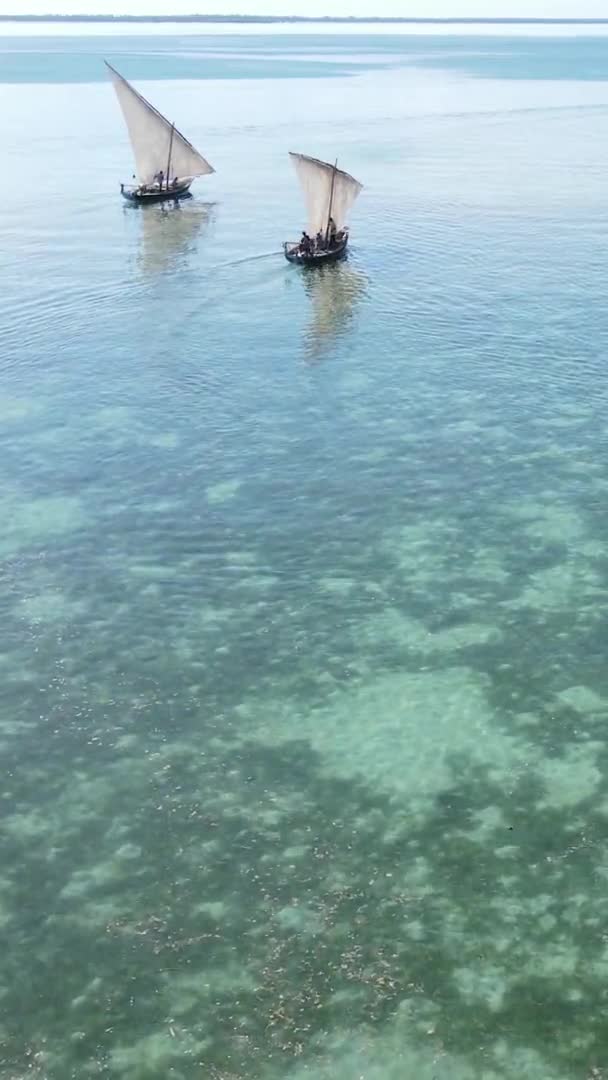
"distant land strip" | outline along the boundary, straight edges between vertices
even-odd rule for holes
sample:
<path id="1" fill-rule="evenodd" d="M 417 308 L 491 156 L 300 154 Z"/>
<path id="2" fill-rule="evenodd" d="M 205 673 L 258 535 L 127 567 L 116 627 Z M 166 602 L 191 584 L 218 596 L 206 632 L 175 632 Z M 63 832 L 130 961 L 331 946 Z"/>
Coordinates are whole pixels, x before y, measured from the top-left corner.
<path id="1" fill-rule="evenodd" d="M 608 24 L 608 18 L 468 18 L 452 17 L 448 18 L 360 17 L 307 16 L 217 15 L 84 15 L 49 14 L 35 15 L 0 15 L 0 22 L 38 23 L 43 22 L 66 23 L 214 23 L 229 24 L 326 23 L 333 24 L 470 25 L 589 25 Z"/>

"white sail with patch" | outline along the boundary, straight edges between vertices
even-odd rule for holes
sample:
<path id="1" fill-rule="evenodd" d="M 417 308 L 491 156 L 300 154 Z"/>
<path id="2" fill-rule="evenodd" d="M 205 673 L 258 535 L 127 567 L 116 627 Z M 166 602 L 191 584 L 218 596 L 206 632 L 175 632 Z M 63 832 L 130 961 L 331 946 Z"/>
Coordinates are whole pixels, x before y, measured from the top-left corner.
<path id="1" fill-rule="evenodd" d="M 139 182 L 143 185 L 152 185 L 162 171 L 167 186 L 176 178 L 189 179 L 213 173 L 214 169 L 184 136 L 122 76 L 106 62 L 123 113 L 134 154 Z"/>
<path id="2" fill-rule="evenodd" d="M 297 153 L 290 153 L 304 196 L 308 217 L 307 231 L 312 237 L 320 232 L 324 235 L 328 229 L 330 216 L 339 232 L 346 227 L 349 213 L 362 188 L 361 184 L 349 174 L 330 164 L 309 156 Z"/>

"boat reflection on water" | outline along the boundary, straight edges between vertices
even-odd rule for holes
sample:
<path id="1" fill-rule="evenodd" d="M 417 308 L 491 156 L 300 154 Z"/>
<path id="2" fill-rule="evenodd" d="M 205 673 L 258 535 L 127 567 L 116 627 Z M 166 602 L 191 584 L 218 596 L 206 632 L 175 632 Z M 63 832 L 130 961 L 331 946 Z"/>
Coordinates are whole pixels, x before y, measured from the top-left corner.
<path id="1" fill-rule="evenodd" d="M 209 222 L 213 209 L 213 204 L 197 202 L 191 198 L 170 204 L 161 204 L 142 207 L 140 211 L 141 223 L 141 245 L 138 263 L 141 270 L 146 276 L 154 276 L 177 268 L 183 263 L 190 252 L 199 234 Z"/>
<path id="2" fill-rule="evenodd" d="M 306 360 L 312 364 L 320 363 L 329 353 L 333 345 L 348 331 L 359 304 L 367 291 L 368 279 L 363 272 L 354 268 L 347 262 L 338 262 L 316 268 L 311 271 L 304 271 L 302 277 L 305 289 L 311 303 L 311 318 L 304 334 L 304 340 Z"/>

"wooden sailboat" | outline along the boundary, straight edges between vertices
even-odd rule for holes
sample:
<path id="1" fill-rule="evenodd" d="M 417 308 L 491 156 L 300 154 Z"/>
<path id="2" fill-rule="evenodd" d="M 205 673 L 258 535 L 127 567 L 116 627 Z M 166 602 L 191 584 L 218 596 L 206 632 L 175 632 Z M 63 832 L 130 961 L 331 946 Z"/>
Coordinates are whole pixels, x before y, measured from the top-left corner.
<path id="1" fill-rule="evenodd" d="M 307 231 L 301 241 L 284 243 L 285 256 L 289 261 L 303 265 L 320 265 L 340 259 L 346 255 L 349 236 L 347 224 L 348 214 L 363 186 L 350 175 L 337 167 L 337 162 L 333 165 L 303 154 L 290 153 L 303 193 L 308 215 Z"/>
<path id="2" fill-rule="evenodd" d="M 131 185 L 121 184 L 121 194 L 130 202 L 147 203 L 181 199 L 189 194 L 193 180 L 197 177 L 214 173 L 214 169 L 183 135 L 122 76 L 106 61 L 124 117 L 132 146 L 137 170 L 137 182 Z"/>

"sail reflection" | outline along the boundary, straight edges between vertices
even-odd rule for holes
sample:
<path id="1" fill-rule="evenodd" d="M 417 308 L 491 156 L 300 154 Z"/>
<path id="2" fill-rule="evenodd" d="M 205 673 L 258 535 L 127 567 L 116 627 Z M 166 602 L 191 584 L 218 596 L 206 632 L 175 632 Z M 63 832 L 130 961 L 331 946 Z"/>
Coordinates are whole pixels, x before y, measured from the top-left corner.
<path id="1" fill-rule="evenodd" d="M 197 201 L 188 200 L 169 204 L 160 204 L 141 208 L 142 230 L 142 239 L 139 260 L 140 269 L 146 275 L 152 276 L 174 269 L 186 259 L 199 233 L 209 222 L 214 204 L 203 204 Z"/>
<path id="2" fill-rule="evenodd" d="M 303 274 L 304 286 L 311 303 L 311 319 L 304 335 L 305 352 L 308 363 L 319 363 L 328 353 L 337 340 L 347 332 L 360 302 L 366 293 L 368 281 L 366 275 L 362 271 L 355 269 L 346 262 L 338 262 L 311 269 Z"/>

